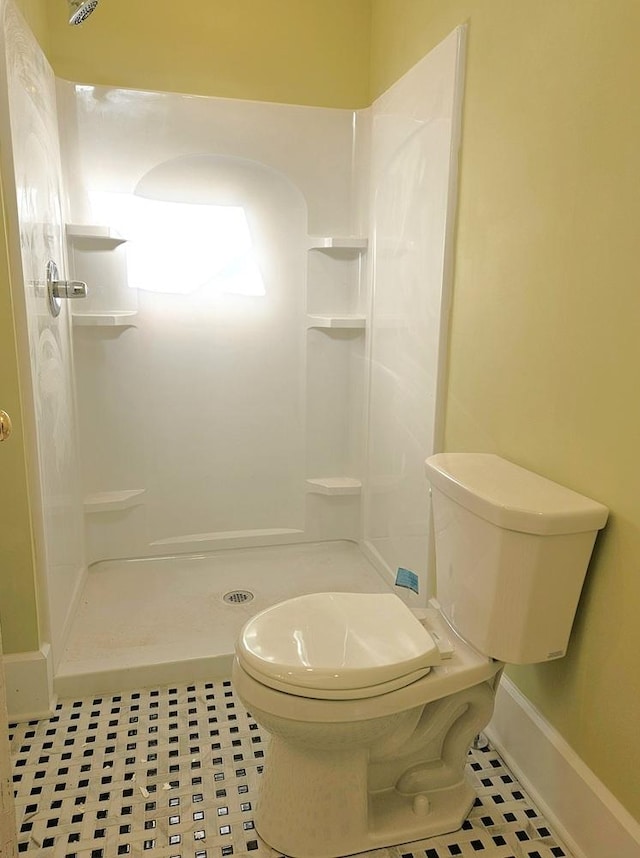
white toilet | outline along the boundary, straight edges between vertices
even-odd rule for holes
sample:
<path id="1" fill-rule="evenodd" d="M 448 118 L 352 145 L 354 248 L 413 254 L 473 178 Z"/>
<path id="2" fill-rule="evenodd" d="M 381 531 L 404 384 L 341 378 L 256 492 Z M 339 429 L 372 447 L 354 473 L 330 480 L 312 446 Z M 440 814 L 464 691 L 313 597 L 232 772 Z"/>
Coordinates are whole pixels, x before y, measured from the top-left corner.
<path id="1" fill-rule="evenodd" d="M 432 600 L 418 619 L 395 594 L 321 593 L 292 599 L 261 612 L 246 624 L 237 643 L 232 679 L 237 693 L 254 718 L 271 734 L 256 812 L 257 831 L 270 846 L 293 858 L 332 858 L 434 836 L 460 828 L 476 797 L 465 778 L 466 755 L 475 735 L 485 727 L 492 714 L 495 692 L 504 664 L 540 662 L 561 657 L 565 652 L 576 607 L 597 531 L 605 525 L 608 511 L 604 506 L 491 454 L 441 454 L 428 458 L 425 468 L 432 487 L 438 602 Z"/>

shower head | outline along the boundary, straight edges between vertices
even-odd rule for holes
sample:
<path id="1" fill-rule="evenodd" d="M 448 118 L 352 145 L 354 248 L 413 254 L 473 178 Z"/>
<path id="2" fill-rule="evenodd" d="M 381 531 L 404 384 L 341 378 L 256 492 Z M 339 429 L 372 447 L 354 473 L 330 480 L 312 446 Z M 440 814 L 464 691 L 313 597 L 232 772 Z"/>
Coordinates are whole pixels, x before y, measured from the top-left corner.
<path id="1" fill-rule="evenodd" d="M 98 0 L 68 0 L 69 10 L 70 15 L 69 20 L 69 25 L 79 25 L 93 12 L 98 4 Z"/>

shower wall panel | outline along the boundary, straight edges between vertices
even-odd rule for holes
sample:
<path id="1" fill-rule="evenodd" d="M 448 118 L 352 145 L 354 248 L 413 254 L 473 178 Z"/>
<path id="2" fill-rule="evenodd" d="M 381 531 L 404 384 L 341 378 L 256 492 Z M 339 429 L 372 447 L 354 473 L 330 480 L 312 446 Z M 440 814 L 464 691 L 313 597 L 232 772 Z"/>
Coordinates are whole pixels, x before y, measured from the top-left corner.
<path id="1" fill-rule="evenodd" d="M 373 277 L 369 348 L 369 408 L 365 500 L 365 544 L 382 567 L 392 576 L 400 566 L 419 574 L 422 599 L 427 588 L 430 507 L 424 469 L 424 458 L 439 449 L 443 412 L 439 398 L 445 372 L 450 279 L 447 261 L 452 235 L 461 86 L 460 75 L 463 29 L 458 29 L 415 66 L 372 106 L 370 215 Z"/>
<path id="2" fill-rule="evenodd" d="M 57 126 L 55 80 L 52 71 L 31 32 L 11 2 L 2 6 L 7 64 L 8 107 L 11 133 L 10 145 L 4 147 L 4 168 L 12 168 L 13 176 L 4 175 L 7 217 L 19 225 L 20 259 L 14 259 L 14 277 L 23 279 L 23 287 L 14 296 L 16 320 L 25 321 L 26 331 L 18 331 L 28 339 L 29 366 L 24 368 L 24 408 L 31 409 L 36 437 L 37 457 L 34 484 L 37 495 L 32 496 L 34 516 L 42 515 L 42 528 L 35 524 L 39 538 L 37 548 L 41 653 L 34 654 L 33 663 L 48 657 L 50 641 L 55 663 L 59 660 L 67 626 L 81 584 L 84 568 L 82 507 L 78 448 L 75 425 L 69 307 L 63 306 L 57 319 L 49 311 L 45 286 L 46 262 L 55 260 L 63 279 L 66 273 L 61 165 Z M 19 604 L 10 607 L 18 614 L 27 608 Z M 32 664 L 27 658 L 25 670 Z"/>
<path id="3" fill-rule="evenodd" d="M 307 313 L 318 312 L 319 301 L 342 314 L 360 301 L 358 253 L 343 261 L 324 257 L 324 265 L 340 270 L 325 283 L 316 271 L 319 251 L 308 251 L 309 236 L 341 236 L 353 234 L 353 112 L 112 89 L 60 83 L 59 91 L 73 222 L 115 227 L 129 238 L 129 286 L 137 286 L 137 313 L 120 324 L 91 325 L 77 318 L 74 333 L 85 492 L 91 500 L 86 518 L 90 559 L 177 553 L 243 545 L 358 536 L 357 498 L 328 499 L 329 511 L 306 493 L 309 476 L 357 475 L 350 434 L 362 411 L 362 361 L 352 356 L 363 344 L 307 329 Z M 158 291 L 132 270 L 132 249 L 143 215 L 121 214 L 120 202 L 135 197 L 133 205 L 151 199 L 244 209 L 265 294 L 240 294 L 208 284 L 179 295 L 170 283 Z M 168 236 L 149 265 L 160 279 L 188 280 L 201 248 L 192 239 Z M 98 283 L 96 299 L 103 314 L 111 288 L 114 317 L 123 301 L 122 284 Z M 215 268 L 216 238 L 210 235 L 211 267 Z M 316 285 L 307 299 L 308 274 Z M 131 494 L 130 502 L 119 502 L 123 491 Z"/>

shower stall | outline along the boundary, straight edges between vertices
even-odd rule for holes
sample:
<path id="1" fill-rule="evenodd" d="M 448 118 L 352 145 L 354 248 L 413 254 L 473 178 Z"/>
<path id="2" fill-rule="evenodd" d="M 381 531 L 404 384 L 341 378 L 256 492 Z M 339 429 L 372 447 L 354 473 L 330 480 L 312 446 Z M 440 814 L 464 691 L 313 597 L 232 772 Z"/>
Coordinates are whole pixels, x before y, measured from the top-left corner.
<path id="1" fill-rule="evenodd" d="M 12 138 L 12 163 L 3 164 L 5 185 L 11 178 L 24 284 L 21 289 L 36 430 L 42 527 L 41 633 L 49 696 L 77 694 L 226 673 L 238 628 L 249 615 L 283 598 L 316 590 L 385 590 L 393 586 L 398 567 L 417 573 L 420 593 L 397 591 L 415 607 L 424 603 L 428 586 L 429 505 L 422 461 L 440 445 L 464 30 L 455 31 L 367 110 L 353 111 L 115 89 L 57 80 L 10 1 L 4 5 L 4 33 L 8 79 L 6 110 Z M 50 259 L 66 278 L 88 283 L 87 297 L 65 302 L 56 318 L 47 311 L 42 277 Z"/>

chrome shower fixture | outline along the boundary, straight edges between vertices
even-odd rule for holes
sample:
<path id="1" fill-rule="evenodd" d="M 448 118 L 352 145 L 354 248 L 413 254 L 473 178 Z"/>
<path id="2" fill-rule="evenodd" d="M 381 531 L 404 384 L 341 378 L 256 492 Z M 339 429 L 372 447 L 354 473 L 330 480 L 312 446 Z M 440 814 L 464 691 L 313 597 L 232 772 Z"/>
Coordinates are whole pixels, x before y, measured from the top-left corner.
<path id="1" fill-rule="evenodd" d="M 69 25 L 79 25 L 93 12 L 98 4 L 99 0 L 68 0 L 69 10 Z"/>

